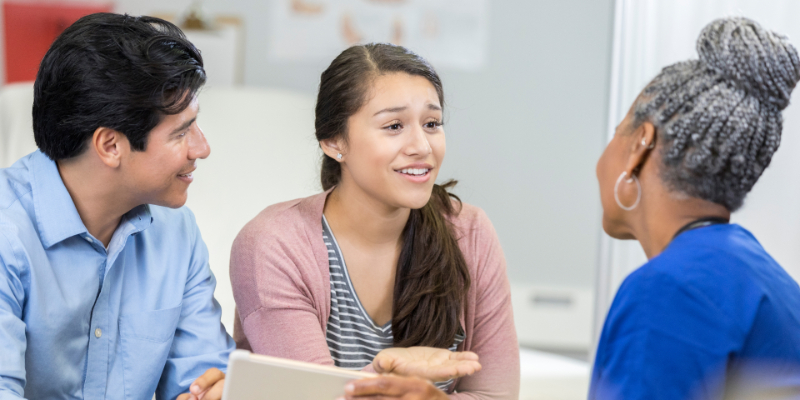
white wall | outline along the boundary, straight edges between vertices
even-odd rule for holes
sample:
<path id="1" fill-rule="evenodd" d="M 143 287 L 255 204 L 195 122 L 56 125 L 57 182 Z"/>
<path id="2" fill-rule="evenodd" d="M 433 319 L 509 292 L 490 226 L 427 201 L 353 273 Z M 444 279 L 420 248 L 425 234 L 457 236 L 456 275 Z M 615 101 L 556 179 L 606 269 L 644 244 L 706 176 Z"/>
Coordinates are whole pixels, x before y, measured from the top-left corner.
<path id="1" fill-rule="evenodd" d="M 593 167 L 602 149 L 606 118 L 613 0 L 521 1 L 491 1 L 490 8 L 488 62 L 483 70 L 476 72 L 440 69 L 446 90 L 448 151 L 441 178 L 453 177 L 462 181 L 457 190 L 464 200 L 484 208 L 494 223 L 506 253 L 511 280 L 530 283 L 591 287 L 597 256 L 600 211 Z M 253 0 L 205 1 L 208 12 L 234 13 L 243 17 L 246 29 L 245 84 L 292 89 L 315 94 L 320 74 L 330 62 L 306 63 L 272 63 L 267 57 L 269 1 Z M 180 11 L 189 4 L 189 0 L 118 0 L 118 10 L 134 14 Z"/>

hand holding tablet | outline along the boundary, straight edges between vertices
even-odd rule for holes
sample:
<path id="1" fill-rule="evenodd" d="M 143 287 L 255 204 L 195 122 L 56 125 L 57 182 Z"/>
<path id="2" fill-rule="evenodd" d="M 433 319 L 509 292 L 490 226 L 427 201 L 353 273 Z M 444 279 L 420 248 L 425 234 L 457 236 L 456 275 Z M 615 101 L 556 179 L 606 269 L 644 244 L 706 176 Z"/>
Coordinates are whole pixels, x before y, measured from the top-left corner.
<path id="1" fill-rule="evenodd" d="M 447 380 L 473 374 L 481 369 L 477 354 L 470 352 L 455 353 L 444 349 L 422 347 L 385 349 L 373 361 L 376 371 L 406 376 L 378 375 L 339 368 L 258 355 L 242 350 L 236 350 L 230 355 L 227 378 L 224 389 L 223 400 L 255 400 L 259 399 L 310 400 L 345 398 L 352 399 L 381 397 L 404 399 L 446 399 L 447 395 L 430 382 Z"/>
<path id="2" fill-rule="evenodd" d="M 182 394 L 177 397 L 177 400 L 217 400 L 221 399 L 225 382 L 225 374 L 217 368 L 211 368 L 193 382 L 190 388 L 190 392 Z"/>
<path id="3" fill-rule="evenodd" d="M 352 382 L 346 386 L 345 394 L 347 395 L 336 400 L 384 400 L 388 399 L 405 400 L 445 400 L 450 399 L 448 395 L 434 386 L 430 381 L 413 377 L 404 377 L 388 375 L 383 375 L 372 378 L 362 379 Z"/>
<path id="4" fill-rule="evenodd" d="M 344 394 L 346 384 L 357 379 L 374 377 L 374 374 L 315 364 L 253 354 L 243 350 L 235 350 L 230 356 L 222 400 L 260 400 L 264 399 L 297 400 L 332 400 Z"/>

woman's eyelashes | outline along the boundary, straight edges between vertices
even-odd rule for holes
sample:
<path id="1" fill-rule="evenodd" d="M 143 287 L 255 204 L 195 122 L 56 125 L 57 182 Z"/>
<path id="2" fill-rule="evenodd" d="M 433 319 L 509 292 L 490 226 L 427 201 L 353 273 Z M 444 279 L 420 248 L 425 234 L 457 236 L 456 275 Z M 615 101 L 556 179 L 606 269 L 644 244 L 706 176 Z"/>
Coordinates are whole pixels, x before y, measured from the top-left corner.
<path id="1" fill-rule="evenodd" d="M 431 131 L 435 131 L 439 129 L 444 124 L 439 120 L 433 120 L 426 122 L 422 125 L 425 130 Z M 402 122 L 396 121 L 384 126 L 383 129 L 388 130 L 394 133 L 398 133 L 402 131 L 404 126 Z"/>
<path id="2" fill-rule="evenodd" d="M 440 120 L 433 120 L 429 121 L 424 124 L 425 128 L 432 130 L 436 130 L 440 127 L 444 125 L 443 124 Z"/>
<path id="3" fill-rule="evenodd" d="M 398 121 L 393 121 L 388 125 L 383 128 L 390 131 L 397 132 L 401 131 L 403 127 L 402 123 Z"/>

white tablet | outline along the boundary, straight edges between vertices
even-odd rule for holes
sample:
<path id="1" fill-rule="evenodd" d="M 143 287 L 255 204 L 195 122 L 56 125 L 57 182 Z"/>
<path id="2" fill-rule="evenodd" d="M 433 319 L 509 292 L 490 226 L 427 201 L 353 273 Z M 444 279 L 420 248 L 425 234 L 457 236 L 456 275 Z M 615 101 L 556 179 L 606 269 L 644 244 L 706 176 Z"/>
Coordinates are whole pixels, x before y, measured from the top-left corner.
<path id="1" fill-rule="evenodd" d="M 230 354 L 222 400 L 333 400 L 344 395 L 344 385 L 353 380 L 377 376 L 374 374 L 321 365 L 253 354 L 244 350 L 236 350 Z"/>

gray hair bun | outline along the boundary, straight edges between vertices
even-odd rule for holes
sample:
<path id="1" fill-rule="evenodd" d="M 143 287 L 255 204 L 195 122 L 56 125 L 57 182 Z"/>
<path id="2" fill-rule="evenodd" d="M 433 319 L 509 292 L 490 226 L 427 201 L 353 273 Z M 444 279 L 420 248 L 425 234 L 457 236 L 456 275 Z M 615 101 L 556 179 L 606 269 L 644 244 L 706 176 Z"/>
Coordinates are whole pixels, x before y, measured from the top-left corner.
<path id="1" fill-rule="evenodd" d="M 764 29 L 754 21 L 744 18 L 727 18 L 714 21 L 704 28 L 697 41 L 698 60 L 689 60 L 668 66 L 648 84 L 634 105 L 635 126 L 649 120 L 657 129 L 657 148 L 661 155 L 660 177 L 672 191 L 720 204 L 733 211 L 742 206 L 744 198 L 769 164 L 780 143 L 782 128 L 782 110 L 789 105 L 791 93 L 800 78 L 800 63 L 797 52 L 785 37 Z"/>
<path id="2" fill-rule="evenodd" d="M 797 52 L 786 37 L 764 29 L 756 22 L 746 18 L 734 18 L 720 19 L 712 22 L 703 29 L 697 41 L 697 49 L 701 61 L 728 79 L 736 81 L 745 91 L 758 98 L 764 103 L 773 105 L 782 111 L 789 103 L 791 92 L 800 78 L 799 60 Z"/>

